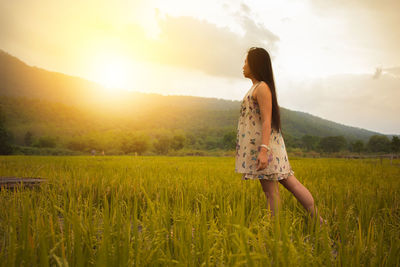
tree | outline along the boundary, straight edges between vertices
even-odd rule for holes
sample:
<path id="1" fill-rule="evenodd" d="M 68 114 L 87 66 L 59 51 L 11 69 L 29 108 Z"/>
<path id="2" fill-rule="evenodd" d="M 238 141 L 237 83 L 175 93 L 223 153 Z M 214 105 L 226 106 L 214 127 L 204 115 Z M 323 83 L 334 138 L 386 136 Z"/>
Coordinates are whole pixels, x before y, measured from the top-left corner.
<path id="1" fill-rule="evenodd" d="M 99 150 L 100 146 L 97 140 L 92 137 L 88 138 L 85 142 L 86 142 L 86 146 L 88 149 L 89 150 Z"/>
<path id="2" fill-rule="evenodd" d="M 285 132 L 283 136 L 286 147 L 294 148 L 298 148 L 302 146 L 302 142 L 301 139 L 294 137 L 291 135 L 286 133 Z"/>
<path id="3" fill-rule="evenodd" d="M 56 141 L 53 137 L 47 136 L 42 136 L 44 137 L 40 137 L 34 144 L 33 142 L 33 146 L 42 148 L 47 147 L 52 148 L 56 147 Z"/>
<path id="4" fill-rule="evenodd" d="M 314 150 L 316 150 L 320 140 L 320 138 L 316 136 L 306 135 L 305 135 L 301 138 L 303 145 L 303 147 L 305 147 L 307 151 Z"/>
<path id="5" fill-rule="evenodd" d="M 354 152 L 359 153 L 363 151 L 364 149 L 364 142 L 363 144 L 362 140 L 356 140 L 356 141 L 351 143 L 350 146 L 351 144 L 351 150 Z"/>
<path id="6" fill-rule="evenodd" d="M 181 135 L 174 135 L 171 141 L 171 148 L 174 150 L 179 150 L 183 148 L 186 140 L 185 136 Z"/>
<path id="7" fill-rule="evenodd" d="M 11 142 L 13 138 L 12 134 L 6 130 L 6 129 L 3 124 L 2 126 L 0 123 L 0 154 L 3 155 L 7 155 L 12 154 L 13 150 L 13 146 L 12 148 Z"/>
<path id="8" fill-rule="evenodd" d="M 218 147 L 218 139 L 216 137 L 210 136 L 206 136 L 206 138 L 204 140 L 205 148 L 208 150 L 214 149 Z"/>
<path id="9" fill-rule="evenodd" d="M 186 145 L 187 145 L 193 148 L 194 145 L 196 144 L 197 140 L 196 136 L 192 133 L 187 133 L 186 136 Z"/>
<path id="10" fill-rule="evenodd" d="M 84 151 L 86 148 L 86 144 L 82 141 L 76 140 L 72 140 L 68 142 L 67 147 L 69 149 L 76 151 Z"/>
<path id="11" fill-rule="evenodd" d="M 31 146 L 33 142 L 33 133 L 29 131 L 27 131 L 24 137 L 24 144 L 27 146 Z"/>
<path id="12" fill-rule="evenodd" d="M 13 136 L 11 132 L 7 131 L 4 124 L 5 124 L 5 116 L 0 108 L 0 154 L 5 155 L 7 155 L 12 154 L 13 150 L 13 145 L 12 147 Z"/>
<path id="13" fill-rule="evenodd" d="M 153 145 L 156 152 L 156 153 L 161 154 L 167 154 L 170 148 L 171 142 L 170 138 L 169 138 L 166 136 L 160 136 Z"/>
<path id="14" fill-rule="evenodd" d="M 370 137 L 370 138 L 367 145 L 368 150 L 372 152 L 389 152 L 390 150 L 390 141 L 387 136 L 383 135 L 374 135 Z"/>
<path id="15" fill-rule="evenodd" d="M 141 155 L 145 152 L 146 152 L 149 146 L 149 139 L 148 137 L 144 135 L 140 135 L 140 136 L 133 137 L 130 144 L 131 151 L 134 152 L 139 153 L 137 154 Z"/>
<path id="16" fill-rule="evenodd" d="M 121 141 L 120 148 L 123 153 L 126 154 L 130 152 L 131 152 L 131 148 L 129 140 L 127 137 L 123 137 Z"/>
<path id="17" fill-rule="evenodd" d="M 345 138 L 342 136 L 329 136 L 321 139 L 319 146 L 324 152 L 338 152 L 346 147 L 347 142 Z"/>
<path id="18" fill-rule="evenodd" d="M 223 137 L 222 145 L 224 149 L 231 149 L 229 150 L 235 149 L 236 145 L 236 135 L 237 135 L 236 131 L 230 131 L 226 133 L 225 133 Z"/>
<path id="19" fill-rule="evenodd" d="M 392 137 L 391 146 L 391 151 L 395 153 L 399 153 L 400 151 L 400 141 L 399 137 L 395 136 Z"/>

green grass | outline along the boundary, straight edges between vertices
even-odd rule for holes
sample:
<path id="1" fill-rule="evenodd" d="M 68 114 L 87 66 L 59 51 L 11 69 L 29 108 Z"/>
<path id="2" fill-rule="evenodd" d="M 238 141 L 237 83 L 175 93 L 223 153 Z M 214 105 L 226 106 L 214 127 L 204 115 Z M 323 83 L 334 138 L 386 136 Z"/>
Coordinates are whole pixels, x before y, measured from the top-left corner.
<path id="1" fill-rule="evenodd" d="M 281 186 L 282 209 L 274 221 L 269 219 L 265 196 L 258 181 L 241 181 L 240 174 L 234 173 L 234 159 L 229 157 L 155 157 L 109 156 L 103 157 L 1 156 L 0 161 L 0 176 L 45 177 L 49 180 L 39 189 L 29 189 L 13 191 L 0 190 L 0 266 L 9 266 L 216 266 L 395 266 L 400 266 L 400 209 L 399 205 L 400 173 L 400 160 L 394 160 L 392 166 L 386 158 L 381 164 L 379 159 L 357 160 L 335 159 L 290 159 L 297 178 L 312 192 L 321 215 L 328 220 L 328 225 L 322 227 L 308 216 L 303 208 L 292 195 Z"/>

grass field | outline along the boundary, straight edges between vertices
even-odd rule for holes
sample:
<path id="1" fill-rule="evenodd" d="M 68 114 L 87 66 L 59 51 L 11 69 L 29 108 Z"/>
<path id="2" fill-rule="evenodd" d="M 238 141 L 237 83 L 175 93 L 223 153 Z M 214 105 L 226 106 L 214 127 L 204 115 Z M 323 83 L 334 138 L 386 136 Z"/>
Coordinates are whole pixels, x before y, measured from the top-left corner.
<path id="1" fill-rule="evenodd" d="M 239 174 L 234 173 L 234 157 L 154 157 L 110 156 L 102 157 L 0 156 L 0 176 L 44 177 L 49 180 L 39 189 L 29 189 L 12 191 L 0 190 L 0 266 L 153 266 L 163 265 L 176 266 L 400 266 L 400 161 L 379 160 L 313 159 L 290 159 L 295 175 L 312 193 L 321 215 L 328 221 L 328 226 L 321 226 L 309 218 L 303 208 L 292 195 L 281 186 L 282 210 L 272 222 L 268 216 L 265 196 L 258 181 L 242 181 Z"/>

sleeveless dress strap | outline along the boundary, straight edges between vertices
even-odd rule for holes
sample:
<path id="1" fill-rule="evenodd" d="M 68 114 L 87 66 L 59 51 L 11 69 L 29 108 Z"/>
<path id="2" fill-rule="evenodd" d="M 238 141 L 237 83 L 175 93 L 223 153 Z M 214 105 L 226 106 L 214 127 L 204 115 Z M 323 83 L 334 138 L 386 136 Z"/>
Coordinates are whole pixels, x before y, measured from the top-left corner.
<path id="1" fill-rule="evenodd" d="M 251 97 L 253 94 L 253 90 L 254 92 L 255 88 L 259 87 L 257 86 L 263 81 L 259 81 L 257 84 L 253 85 L 253 88 L 250 93 Z"/>

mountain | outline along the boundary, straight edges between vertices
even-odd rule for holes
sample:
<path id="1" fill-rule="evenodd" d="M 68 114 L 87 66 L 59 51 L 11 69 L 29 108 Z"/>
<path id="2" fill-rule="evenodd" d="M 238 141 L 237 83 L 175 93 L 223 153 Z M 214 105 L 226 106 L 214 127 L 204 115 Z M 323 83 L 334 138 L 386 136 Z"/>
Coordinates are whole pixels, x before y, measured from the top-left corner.
<path id="1" fill-rule="evenodd" d="M 213 130 L 217 136 L 224 130 L 235 130 L 239 113 L 240 102 L 222 99 L 186 96 L 170 96 L 124 91 L 110 93 L 101 86 L 97 84 L 84 79 L 46 70 L 28 65 L 17 58 L 5 52 L 0 50 L 0 104 L 6 115 L 8 127 L 13 131 L 18 132 L 19 139 L 28 130 L 34 128 L 42 134 L 49 133 L 60 135 L 74 135 L 92 131 L 110 130 L 115 129 L 156 131 L 160 129 L 180 130 L 199 133 L 205 129 Z M 294 111 L 281 107 L 281 116 L 283 132 L 295 137 L 300 137 L 306 134 L 320 136 L 342 135 L 349 140 L 359 139 L 366 141 L 372 135 L 378 133 L 355 127 L 348 126 L 320 118 L 307 113 Z"/>

